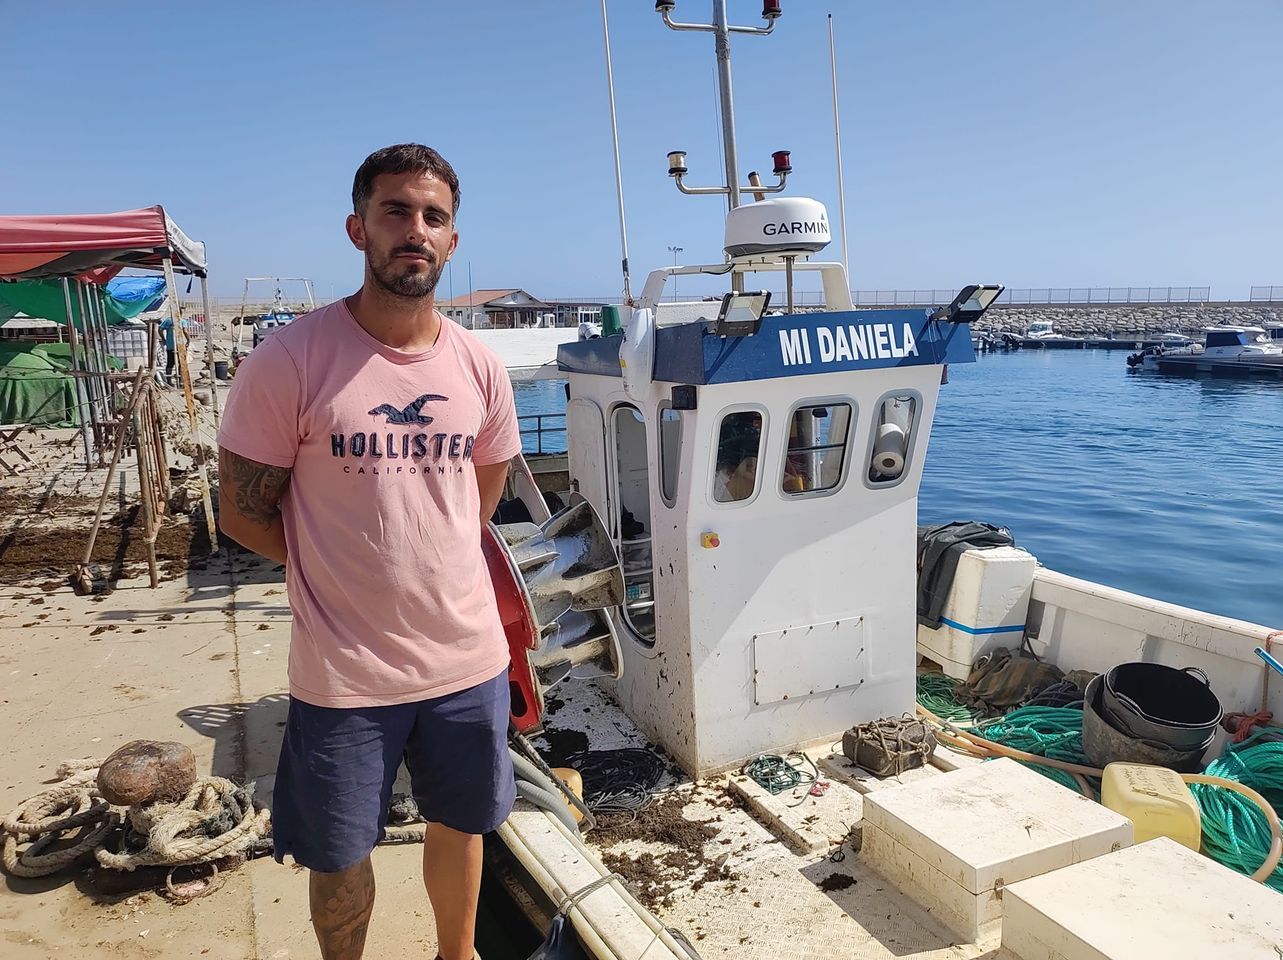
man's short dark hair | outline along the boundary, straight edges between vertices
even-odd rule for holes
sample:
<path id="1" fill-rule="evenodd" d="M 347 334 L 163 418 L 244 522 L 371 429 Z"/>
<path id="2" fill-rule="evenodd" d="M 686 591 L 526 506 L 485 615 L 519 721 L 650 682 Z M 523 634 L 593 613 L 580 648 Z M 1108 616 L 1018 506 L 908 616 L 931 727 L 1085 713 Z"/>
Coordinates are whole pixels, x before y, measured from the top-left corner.
<path id="1" fill-rule="evenodd" d="M 369 155 L 358 169 L 353 182 L 352 199 L 354 212 L 359 216 L 364 216 L 375 178 L 382 174 L 398 174 L 411 172 L 428 173 L 446 183 L 452 194 L 452 216 L 457 216 L 460 200 L 460 189 L 457 175 L 451 165 L 433 148 L 418 143 L 405 143 L 385 147 Z"/>

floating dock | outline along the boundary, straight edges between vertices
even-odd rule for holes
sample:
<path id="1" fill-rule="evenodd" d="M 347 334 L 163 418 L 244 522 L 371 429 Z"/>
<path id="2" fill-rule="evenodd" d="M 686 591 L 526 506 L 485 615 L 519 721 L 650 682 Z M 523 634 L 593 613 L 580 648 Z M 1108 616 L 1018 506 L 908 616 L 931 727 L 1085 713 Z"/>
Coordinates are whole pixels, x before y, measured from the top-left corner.
<path id="1" fill-rule="evenodd" d="M 1139 350 L 1160 345 L 1164 341 L 1105 338 L 1080 338 L 1076 337 L 1032 338 L 1025 337 L 1020 340 L 1021 349 L 1055 349 L 1059 350 L 1074 349 Z"/>

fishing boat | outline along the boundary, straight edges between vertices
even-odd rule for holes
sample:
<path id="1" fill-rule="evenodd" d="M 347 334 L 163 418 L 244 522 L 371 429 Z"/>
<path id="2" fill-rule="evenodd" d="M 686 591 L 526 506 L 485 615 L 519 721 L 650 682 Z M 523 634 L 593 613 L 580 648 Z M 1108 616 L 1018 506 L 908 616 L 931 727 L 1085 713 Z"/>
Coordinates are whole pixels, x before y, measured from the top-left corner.
<path id="1" fill-rule="evenodd" d="M 725 0 L 712 0 L 712 23 L 676 22 L 672 0 L 655 6 L 670 29 L 712 34 L 717 48 L 725 179 L 720 186 L 691 186 L 685 153 L 667 155 L 676 188 L 729 201 L 719 256 L 653 269 L 635 297 L 624 274 L 624 332 L 581 337 L 573 330 L 486 331 L 521 346 L 509 359 L 520 376 L 564 379 L 567 454 L 516 459 L 505 501 L 482 541 L 510 651 L 514 758 L 521 800 L 488 846 L 488 878 L 499 880 L 547 941 L 542 957 L 669 958 L 764 956 L 981 960 L 1147 960 L 1158 957 L 1276 960 L 1283 943 L 1277 768 L 1256 761 L 1275 733 L 1264 713 L 1283 710 L 1283 678 L 1270 678 L 1281 633 L 1050 571 L 998 530 L 918 529 L 918 493 L 947 366 L 975 361 L 970 330 L 1003 291 L 999 283 L 970 283 L 940 309 L 855 310 L 845 262 L 821 258 L 831 239 L 828 211 L 817 200 L 784 194 L 793 169 L 786 150 L 773 155 L 774 184 L 740 183 L 730 71 L 730 37 L 771 34 L 781 13 L 778 0 L 764 0 L 762 26 L 731 25 Z M 202 620 L 152 612 L 181 644 L 101 642 L 120 681 L 163 668 L 166 722 L 182 686 L 234 662 L 237 701 L 180 710 L 239 765 L 271 770 L 284 704 L 270 646 L 288 619 L 273 566 L 226 559 L 236 592 L 204 587 L 181 600 Z M 13 685 L 31 723 L 58 700 L 75 712 L 42 734 L 61 752 L 129 731 L 132 705 L 89 714 L 75 701 L 104 675 L 105 656 L 64 672 L 45 668 L 69 655 L 43 642 L 40 684 Z M 269 865 L 281 896 L 255 889 L 240 911 L 265 957 L 310 948 L 310 931 L 273 941 L 287 911 L 305 927 L 300 879 Z M 1005 664 L 1092 681 L 1057 706 L 1028 705 L 1024 690 L 1000 704 L 980 679 L 1008 690 Z M 1197 715 L 1169 716 L 1170 704 L 1141 704 L 1126 680 L 1141 676 L 1186 676 Z M 127 915 L 130 955 L 178 954 L 137 915 Z M 721 298 L 665 302 L 675 277 L 722 278 Z M 103 632 L 134 621 L 145 602 L 123 590 L 100 606 Z M 799 270 L 819 278 L 826 309 L 799 312 L 792 291 Z M 422 897 L 411 857 L 381 895 Z M 400 923 L 417 950 L 414 909 L 381 907 L 374 925 Z M 1197 740 L 1180 774 L 1159 763 L 1175 736 Z M 193 954 L 234 949 L 204 930 L 181 944 Z M 782 299 L 759 289 L 760 274 L 784 278 Z M 104 943 L 100 916 L 71 935 Z M 1216 725 L 1222 713 L 1243 715 L 1234 735 Z M 11 942 L 32 957 L 44 944 L 29 936 Z M 236 633 L 237 608 L 261 621 Z M 184 910 L 211 916 L 215 898 Z M 963 702 L 968 687 L 985 709 Z"/>
<path id="2" fill-rule="evenodd" d="M 1280 751 L 1264 712 L 1283 710 L 1283 678 L 1270 678 L 1271 647 L 1283 633 L 1050 571 L 992 530 L 936 549 L 948 532 L 917 530 L 917 494 L 946 366 L 975 360 L 970 329 L 1002 291 L 1001 284 L 970 284 L 944 309 L 855 310 L 844 263 L 818 259 L 830 240 L 828 211 L 815 199 L 781 196 L 792 169 L 787 151 L 774 154 L 775 185 L 740 185 L 728 60 L 731 33 L 770 34 L 780 8 L 767 0 L 764 27 L 730 26 L 724 0 L 714 0 L 712 24 L 675 23 L 672 1 L 655 6 L 671 29 L 712 32 L 717 42 L 726 178 L 720 187 L 689 186 L 686 153 L 669 153 L 669 173 L 680 192 L 728 199 L 722 258 L 654 269 L 635 298 L 624 275 L 624 332 L 559 345 L 556 370 L 567 381 L 565 471 L 554 485 L 570 507 L 552 515 L 545 495 L 554 472 L 517 462 L 505 523 L 486 533 L 492 577 L 512 651 L 513 725 L 539 749 L 536 759 L 580 769 L 584 796 L 523 764 L 523 799 L 499 835 L 542 921 L 559 914 L 593 957 L 791 954 L 810 957 L 1107 958 L 1270 958 L 1283 948 L 1283 879 L 1277 811 L 1283 784 L 1244 759 Z M 1059 707 L 1026 706 L 1020 695 L 978 732 L 966 710 L 941 716 L 929 693 L 1014 665 L 1092 681 L 1061 688 Z M 1179 682 L 1198 686 L 1175 699 L 1204 708 L 1188 717 L 1170 703 L 1143 709 L 1113 684 L 1134 675 Z M 720 300 L 666 303 L 665 288 L 677 276 L 725 277 Z M 826 310 L 797 313 L 791 292 L 797 271 L 818 273 Z M 625 834 L 592 828 L 593 807 L 635 816 Z M 783 311 L 755 281 L 761 273 L 785 274 Z M 662 759 L 649 778 L 621 758 L 627 750 Z M 1249 842 L 1227 841 L 1232 815 L 1251 823 Z M 1243 748 L 1218 723 L 1226 713 L 1242 717 Z M 938 597 L 933 616 L 924 620 L 923 591 Z"/>

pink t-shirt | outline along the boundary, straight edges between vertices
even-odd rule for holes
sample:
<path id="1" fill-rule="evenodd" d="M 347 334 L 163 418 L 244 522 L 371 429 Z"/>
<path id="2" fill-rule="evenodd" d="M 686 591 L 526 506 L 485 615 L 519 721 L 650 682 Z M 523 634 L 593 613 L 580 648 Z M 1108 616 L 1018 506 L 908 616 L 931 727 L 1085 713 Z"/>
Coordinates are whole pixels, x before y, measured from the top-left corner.
<path id="1" fill-rule="evenodd" d="M 511 382 L 501 361 L 468 332 L 443 317 L 438 341 L 427 352 L 407 353 L 388 347 L 367 334 L 341 300 L 296 320 L 264 340 L 239 366 L 222 419 L 218 444 L 245 458 L 293 470 L 281 507 L 288 552 L 286 579 L 293 621 L 289 663 L 290 695 L 320 707 L 357 707 L 397 704 L 446 695 L 497 676 L 507 665 L 508 652 L 480 545 L 479 494 L 474 467 L 508 461 L 521 450 Z"/>

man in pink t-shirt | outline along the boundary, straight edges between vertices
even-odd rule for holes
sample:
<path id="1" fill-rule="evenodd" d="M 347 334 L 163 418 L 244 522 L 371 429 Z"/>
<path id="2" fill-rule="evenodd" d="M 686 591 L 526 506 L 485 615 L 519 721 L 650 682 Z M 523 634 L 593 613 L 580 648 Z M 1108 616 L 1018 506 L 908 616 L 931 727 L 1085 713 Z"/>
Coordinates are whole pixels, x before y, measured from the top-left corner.
<path id="1" fill-rule="evenodd" d="M 434 149 L 404 143 L 372 153 L 356 173 L 346 232 L 365 257 L 364 285 L 353 295 L 298 319 L 263 341 L 239 366 L 220 429 L 220 524 L 225 534 L 265 557 L 284 563 L 293 623 L 289 657 L 290 705 L 273 798 L 273 841 L 278 862 L 288 853 L 310 870 L 311 917 L 325 960 L 361 957 L 375 892 L 370 853 L 383 834 L 393 782 L 403 756 L 427 827 L 423 878 L 435 916 L 442 960 L 471 960 L 481 869 L 481 835 L 496 828 L 510 812 L 516 791 L 507 748 L 507 648 L 481 549 L 481 527 L 497 508 L 510 460 L 521 448 L 511 385 L 503 364 L 473 336 L 435 311 L 434 287 L 457 245 L 456 218 L 460 195 L 456 173 Z"/>

